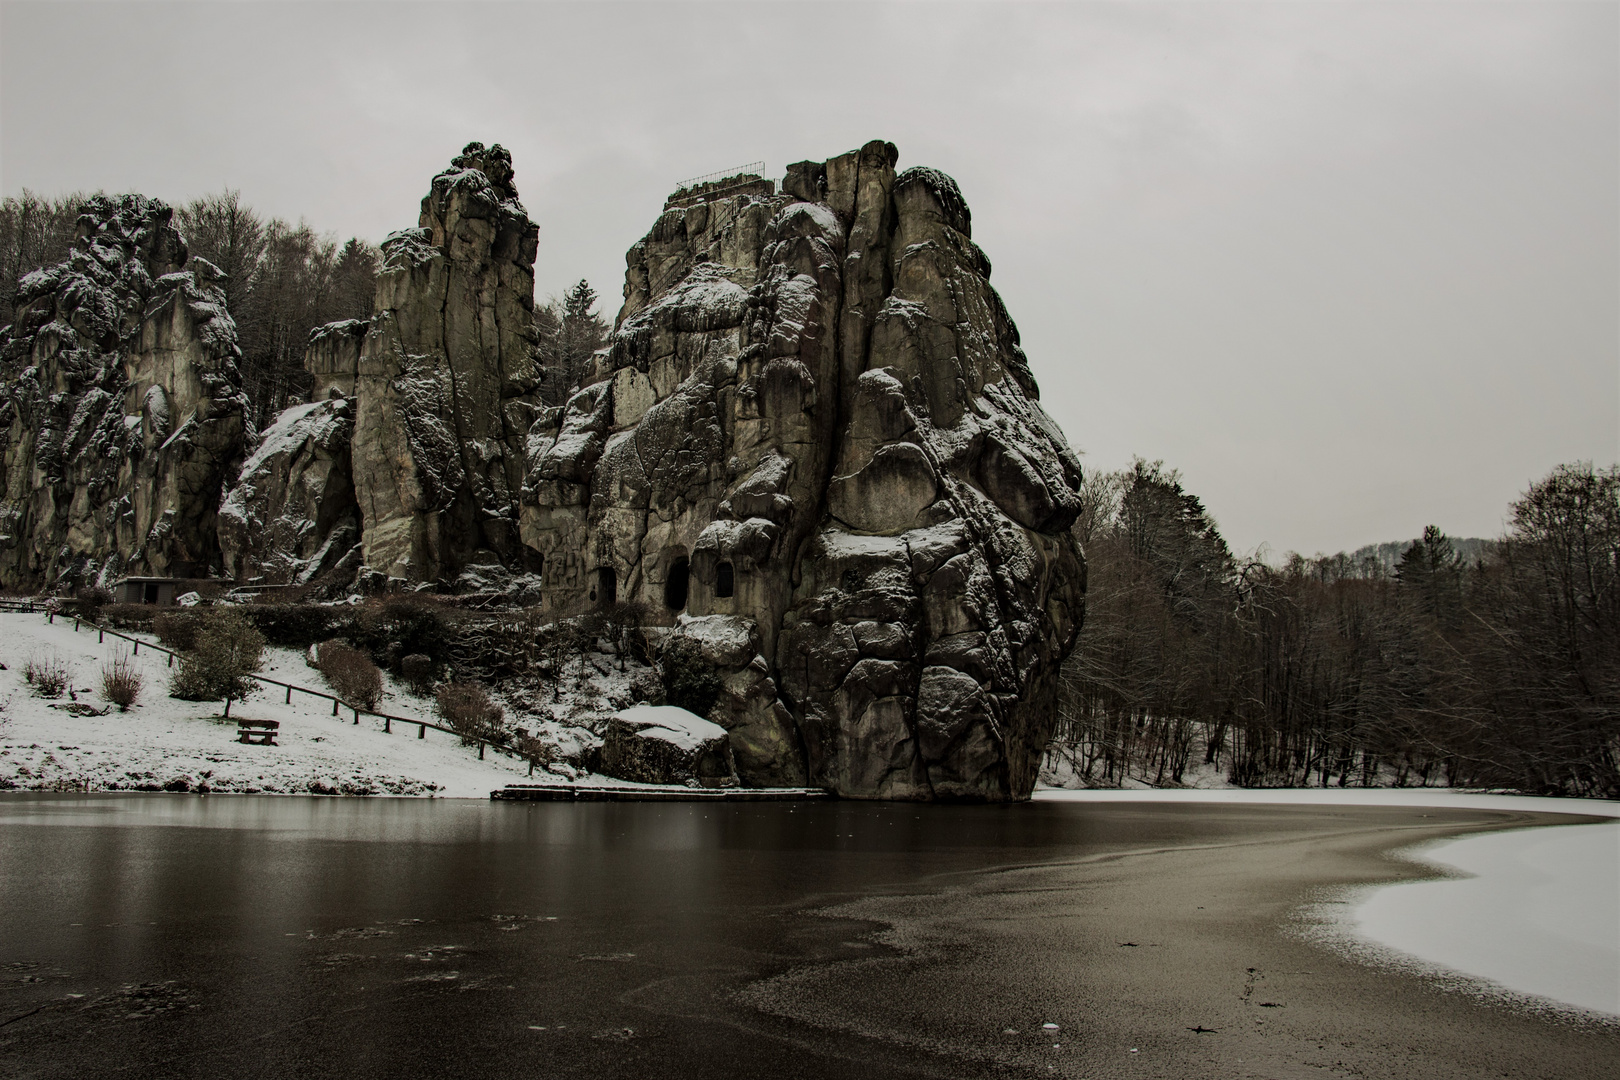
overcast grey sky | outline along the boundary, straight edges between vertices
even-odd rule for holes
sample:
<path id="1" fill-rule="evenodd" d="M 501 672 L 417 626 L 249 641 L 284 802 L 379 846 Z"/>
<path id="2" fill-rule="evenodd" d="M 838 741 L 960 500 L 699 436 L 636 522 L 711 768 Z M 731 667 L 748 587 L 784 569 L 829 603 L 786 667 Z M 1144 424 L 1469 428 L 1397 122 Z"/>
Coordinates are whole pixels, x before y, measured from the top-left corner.
<path id="1" fill-rule="evenodd" d="M 1510 498 L 1559 462 L 1620 455 L 1620 12 L 1614 3 L 623 4 L 90 4 L 0 4 L 0 189 L 138 191 L 176 202 L 231 186 L 258 210 L 371 241 L 414 222 L 430 178 L 470 139 L 509 146 L 524 204 L 542 228 L 537 277 L 542 298 L 585 276 L 616 311 L 626 248 L 648 230 L 677 180 L 763 157 L 771 174 L 884 137 L 899 146 L 901 166 L 932 164 L 957 178 L 1051 411 L 1091 468 L 1116 469 L 1138 455 L 1177 466 L 1238 549 L 1330 551 L 1414 535 L 1431 522 L 1456 535 L 1497 535 Z"/>

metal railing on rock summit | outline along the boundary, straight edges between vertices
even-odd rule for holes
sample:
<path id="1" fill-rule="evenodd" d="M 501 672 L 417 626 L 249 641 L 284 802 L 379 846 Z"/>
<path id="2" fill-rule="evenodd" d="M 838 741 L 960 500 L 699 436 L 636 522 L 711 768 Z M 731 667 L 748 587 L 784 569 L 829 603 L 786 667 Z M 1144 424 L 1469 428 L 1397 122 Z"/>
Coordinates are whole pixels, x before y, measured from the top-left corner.
<path id="1" fill-rule="evenodd" d="M 675 195 L 709 182 L 741 176 L 752 176 L 758 178 L 763 178 L 765 162 L 761 160 L 742 165 L 731 167 L 681 181 L 674 190 Z"/>

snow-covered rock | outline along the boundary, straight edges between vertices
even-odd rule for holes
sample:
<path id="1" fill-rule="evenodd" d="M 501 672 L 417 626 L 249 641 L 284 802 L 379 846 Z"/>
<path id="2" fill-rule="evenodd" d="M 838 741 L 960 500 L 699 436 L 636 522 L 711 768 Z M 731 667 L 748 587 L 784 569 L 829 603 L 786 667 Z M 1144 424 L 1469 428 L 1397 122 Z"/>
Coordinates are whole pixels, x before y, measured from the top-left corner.
<path id="1" fill-rule="evenodd" d="M 362 544 L 364 564 L 380 576 L 416 582 L 454 579 L 479 551 L 492 551 L 509 566 L 522 568 L 526 559 L 518 544 L 516 495 L 524 473 L 524 442 L 534 406 L 536 332 L 533 319 L 533 271 L 538 231 L 518 200 L 508 151 L 471 142 L 435 180 L 422 202 L 419 226 L 385 238 L 375 314 L 358 356 L 352 462 L 357 498 L 364 511 Z"/>
<path id="2" fill-rule="evenodd" d="M 566 408 L 540 414 L 528 433 L 529 462 L 520 520 L 523 544 L 543 554 L 546 604 L 557 613 L 584 611 L 607 595 L 640 603 L 676 624 L 662 642 L 691 638 L 720 685 L 710 718 L 726 728 L 741 778 L 751 784 L 822 784 L 849 798 L 1026 799 L 1050 731 L 1059 668 L 1078 632 L 1085 579 L 1069 527 L 1079 509 L 1080 465 L 1041 405 L 1016 329 L 989 280 L 990 262 L 970 238 L 971 214 L 954 181 L 933 168 L 895 172 L 895 147 L 876 142 L 827 161 L 792 164 L 781 186 L 743 175 L 672 196 L 651 231 L 628 251 L 625 298 L 610 345 Z"/>
<path id="3" fill-rule="evenodd" d="M 618 712 L 611 718 L 599 754 L 599 770 L 607 775 L 641 783 L 676 784 L 690 780 L 718 782 L 734 777 L 725 728 L 676 706 L 639 705 Z"/>
<path id="4" fill-rule="evenodd" d="M 214 524 L 224 485 L 233 476 L 252 433 L 241 388 L 236 327 L 226 310 L 220 271 L 203 259 L 190 260 L 167 205 L 136 195 L 113 198 L 97 195 L 83 205 L 74 248 L 65 263 L 28 275 L 20 285 L 16 322 L 0 331 L 0 432 L 6 441 L 0 463 L 0 580 L 12 587 L 101 582 L 126 574 L 200 576 L 219 568 Z"/>
<path id="5" fill-rule="evenodd" d="M 361 523 L 350 472 L 350 443 L 354 427 L 352 402 L 339 396 L 286 409 L 263 435 L 220 509 L 219 536 L 226 573 L 238 581 L 263 580 L 274 583 L 305 583 L 349 560 L 357 567 Z"/>

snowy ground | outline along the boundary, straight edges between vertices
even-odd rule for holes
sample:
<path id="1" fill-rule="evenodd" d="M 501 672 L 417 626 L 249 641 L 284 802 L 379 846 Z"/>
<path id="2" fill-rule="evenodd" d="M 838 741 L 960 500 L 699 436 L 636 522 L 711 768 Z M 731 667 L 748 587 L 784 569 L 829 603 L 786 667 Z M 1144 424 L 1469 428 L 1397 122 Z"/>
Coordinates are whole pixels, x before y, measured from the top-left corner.
<path id="1" fill-rule="evenodd" d="M 129 651 L 129 644 L 110 637 L 101 645 L 92 629 L 74 633 L 72 621 L 59 618 L 50 626 L 43 614 L 0 614 L 0 751 L 0 787 L 41 790 L 205 790 L 225 792 L 410 795 L 486 798 L 492 790 L 527 779 L 528 763 L 490 749 L 480 762 L 476 746 L 464 747 L 456 737 L 431 730 L 418 740 L 418 729 L 397 724 L 385 735 L 380 719 L 363 716 L 356 726 L 351 712 L 334 719 L 329 702 L 295 693 L 289 706 L 279 688 L 269 688 L 232 707 L 233 721 L 222 720 L 220 703 L 179 701 L 166 696 L 170 671 L 162 654 L 143 650 L 136 658 L 146 677 L 140 701 L 124 714 L 113 707 L 105 715 L 80 717 L 50 706 L 69 702 L 41 700 L 26 685 L 22 669 L 30 656 L 56 652 L 73 668 L 71 683 L 79 702 L 102 709 L 102 664 Z M 296 650 L 270 649 L 263 675 L 325 691 L 325 683 Z M 433 721 L 431 699 L 414 697 L 389 684 L 380 711 Z M 278 746 L 245 745 L 237 741 L 236 717 L 279 721 Z"/>

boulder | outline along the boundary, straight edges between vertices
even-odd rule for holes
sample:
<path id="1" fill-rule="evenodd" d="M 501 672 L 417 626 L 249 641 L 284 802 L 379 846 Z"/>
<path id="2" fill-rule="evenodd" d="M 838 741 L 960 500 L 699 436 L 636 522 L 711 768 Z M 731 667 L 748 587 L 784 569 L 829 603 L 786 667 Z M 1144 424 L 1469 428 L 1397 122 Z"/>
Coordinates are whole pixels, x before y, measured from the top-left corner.
<path id="1" fill-rule="evenodd" d="M 603 774 L 621 779 L 653 784 L 682 784 L 691 780 L 716 786 L 735 777 L 725 729 L 680 707 L 641 705 L 621 711 L 610 720 L 598 754 L 598 768 Z"/>

